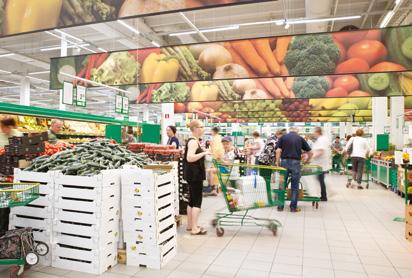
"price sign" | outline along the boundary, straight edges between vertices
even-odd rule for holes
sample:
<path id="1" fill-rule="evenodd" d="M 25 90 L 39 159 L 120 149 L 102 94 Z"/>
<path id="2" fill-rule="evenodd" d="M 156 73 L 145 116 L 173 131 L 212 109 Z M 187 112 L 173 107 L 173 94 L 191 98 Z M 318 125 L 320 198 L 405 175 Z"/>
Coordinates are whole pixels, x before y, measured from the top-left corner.
<path id="1" fill-rule="evenodd" d="M 74 92 L 73 85 L 73 84 L 69 82 L 64 82 L 63 86 L 63 90 L 62 103 L 68 105 L 73 105 L 73 101 L 74 95 L 73 90 Z"/>
<path id="2" fill-rule="evenodd" d="M 123 97 L 120 95 L 116 95 L 115 100 L 115 112 L 118 113 L 122 113 L 123 107 Z"/>
<path id="3" fill-rule="evenodd" d="M 124 114 L 128 115 L 129 113 L 129 98 L 127 97 L 122 97 L 122 114 Z"/>
<path id="4" fill-rule="evenodd" d="M 83 86 L 77 86 L 76 89 L 76 106 L 85 107 L 86 107 L 86 94 L 87 88 Z"/>

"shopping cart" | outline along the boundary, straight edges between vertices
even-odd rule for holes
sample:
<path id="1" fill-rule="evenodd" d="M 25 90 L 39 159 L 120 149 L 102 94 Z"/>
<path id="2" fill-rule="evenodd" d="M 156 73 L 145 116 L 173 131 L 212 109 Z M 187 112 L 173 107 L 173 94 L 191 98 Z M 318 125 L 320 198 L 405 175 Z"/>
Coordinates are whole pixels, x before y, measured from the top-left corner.
<path id="1" fill-rule="evenodd" d="M 371 159 L 366 159 L 365 161 L 364 172 L 362 178 L 362 182 L 366 183 L 366 187 L 368 190 L 369 186 L 371 170 Z M 351 185 L 352 179 L 352 162 L 350 158 L 349 157 L 346 161 L 345 173 L 347 176 L 347 182 L 346 186 L 348 189 Z"/>
<path id="2" fill-rule="evenodd" d="M 26 265 L 31 266 L 37 264 L 39 260 L 39 256 L 44 256 L 48 254 L 49 248 L 46 243 L 39 241 L 34 241 L 33 233 L 31 228 L 24 228 L 7 231 L 4 235 L 0 237 L 0 265 L 15 265 L 9 269 L 9 277 L 12 278 L 21 277 Z M 6 184 L 0 184 L 0 208 L 5 209 L 20 206 L 24 206 L 39 198 L 39 184 L 19 183 L 8 183 Z"/>
<path id="3" fill-rule="evenodd" d="M 312 206 L 316 208 L 317 210 L 319 207 L 320 197 L 316 196 L 312 196 L 308 195 L 304 188 L 304 187 L 301 181 L 299 190 L 298 201 L 308 202 L 312 202 Z M 303 164 L 301 170 L 301 177 L 310 176 L 315 175 L 315 176 L 319 175 L 323 173 L 322 167 L 321 167 L 317 165 L 313 165 Z M 287 196 L 286 200 L 290 201 L 291 199 L 291 190 L 288 185 L 291 185 L 291 178 L 288 178 L 287 183 L 288 187 L 287 192 Z"/>
<path id="4" fill-rule="evenodd" d="M 212 223 L 216 228 L 216 234 L 220 237 L 224 235 L 224 231 L 223 226 L 258 226 L 270 228 L 274 236 L 276 236 L 278 228 L 281 224 L 278 220 L 269 218 L 263 218 L 255 217 L 249 214 L 250 210 L 278 206 L 283 208 L 285 200 L 285 176 L 286 172 L 285 168 L 267 166 L 240 164 L 223 164 L 215 160 L 213 162 L 217 170 L 217 173 L 222 192 L 227 206 L 227 211 L 216 213 L 216 217 Z M 252 170 L 254 174 L 247 176 L 240 176 L 231 174 L 233 168 L 240 169 L 240 172 L 246 172 L 242 169 Z"/>

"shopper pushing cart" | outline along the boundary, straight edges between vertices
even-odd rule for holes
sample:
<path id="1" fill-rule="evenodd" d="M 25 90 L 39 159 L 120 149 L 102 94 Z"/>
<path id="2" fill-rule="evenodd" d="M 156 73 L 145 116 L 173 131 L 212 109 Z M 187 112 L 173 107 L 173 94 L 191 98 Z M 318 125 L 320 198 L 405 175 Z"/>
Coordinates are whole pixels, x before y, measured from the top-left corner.
<path id="1" fill-rule="evenodd" d="M 302 151 L 305 153 L 304 157 L 303 162 L 306 163 L 310 160 L 313 154 L 310 147 L 306 141 L 298 134 L 298 130 L 291 126 L 289 133 L 281 137 L 277 144 L 276 157 L 276 165 L 281 166 L 287 170 L 286 175 L 287 177 L 291 176 L 291 199 L 290 208 L 291 212 L 299 212 L 302 210 L 297 206 L 298 202 L 299 189 L 301 174 L 301 169 Z M 282 210 L 285 208 L 279 205 L 278 210 Z"/>

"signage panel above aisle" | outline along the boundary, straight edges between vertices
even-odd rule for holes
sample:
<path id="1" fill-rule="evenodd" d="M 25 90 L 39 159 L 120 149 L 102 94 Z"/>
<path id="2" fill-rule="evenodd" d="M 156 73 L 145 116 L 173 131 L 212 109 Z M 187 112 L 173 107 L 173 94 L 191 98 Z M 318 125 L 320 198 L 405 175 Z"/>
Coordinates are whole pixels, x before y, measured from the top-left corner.
<path id="1" fill-rule="evenodd" d="M 88 79 L 102 84 L 116 86 L 120 85 L 155 84 L 160 85 L 164 83 L 260 78 L 260 85 L 276 98 L 288 97 L 289 95 L 281 81 L 285 82 L 286 77 L 295 76 L 302 79 L 308 76 L 349 75 L 356 78 L 358 74 L 412 71 L 412 26 L 355 31 L 298 35 L 285 37 L 258 38 L 252 39 L 165 47 L 57 58 L 51 59 L 51 89 L 61 89 L 62 85 L 61 71 L 69 71 L 78 77 Z M 387 75 L 377 75 L 367 84 L 374 90 L 382 91 L 389 81 Z M 319 89 L 326 92 L 324 82 L 312 78 L 310 82 L 315 82 Z M 332 94 L 345 94 L 341 91 Z M 298 91 L 295 96 L 300 97 Z"/>
<path id="2" fill-rule="evenodd" d="M 119 19 L 151 15 L 196 9 L 217 7 L 240 4 L 272 1 L 274 0 L 261 0 L 257 1 L 245 0 L 169 0 L 142 0 L 138 1 L 132 0 L 32 0 L 9 0 L 7 1 L 0 1 L 0 8 L 3 19 L 0 25 L 0 36 L 7 36 L 25 33 L 89 24 L 97 23 Z"/>

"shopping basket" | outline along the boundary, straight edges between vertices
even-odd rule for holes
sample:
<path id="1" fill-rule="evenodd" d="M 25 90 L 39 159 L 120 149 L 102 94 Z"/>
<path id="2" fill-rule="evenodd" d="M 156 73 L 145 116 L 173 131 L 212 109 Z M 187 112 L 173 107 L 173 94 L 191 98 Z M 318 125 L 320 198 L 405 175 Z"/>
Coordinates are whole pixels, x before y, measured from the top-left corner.
<path id="1" fill-rule="evenodd" d="M 267 166 L 240 164 L 226 164 L 213 160 L 217 173 L 222 192 L 227 206 L 227 212 L 217 212 L 212 224 L 216 227 L 216 232 L 217 236 L 223 236 L 224 232 L 223 226 L 261 226 L 269 228 L 275 236 L 279 226 L 281 226 L 280 222 L 274 219 L 254 217 L 248 213 L 251 210 L 262 208 L 278 206 L 283 207 L 285 200 L 285 189 L 286 181 L 285 176 L 286 172 L 285 168 Z M 252 175 L 244 176 L 232 175 L 232 169 L 239 169 L 243 172 L 252 172 Z M 244 171 L 241 169 L 247 169 L 250 171 Z"/>
<path id="2" fill-rule="evenodd" d="M 10 208 L 20 206 L 24 206 L 30 203 L 35 200 L 39 197 L 39 184 L 25 183 L 0 183 L 0 208 Z"/>
<path id="3" fill-rule="evenodd" d="M 301 182 L 300 186 L 298 199 L 299 201 L 308 202 L 312 202 L 312 206 L 316 208 L 317 210 L 319 207 L 320 197 L 318 196 L 312 196 L 308 195 L 306 191 L 305 192 L 304 187 Z M 303 164 L 301 168 L 301 177 L 310 176 L 315 175 L 315 176 L 319 175 L 323 173 L 322 167 L 315 165 Z M 291 189 L 287 188 L 287 200 L 291 200 Z M 288 188 L 291 183 L 291 178 L 288 178 L 288 182 L 287 180 Z"/>
<path id="4" fill-rule="evenodd" d="M 43 242 L 34 240 L 33 233 L 31 228 L 23 228 L 7 231 L 4 235 L 0 237 L 0 265 L 14 265 L 14 267 L 10 268 L 9 277 L 13 278 L 21 276 L 24 270 L 24 265 L 33 265 L 37 264 L 39 260 L 39 256 L 44 256 L 48 254 L 49 248 L 47 244 Z M 27 205 L 38 198 L 39 198 L 39 184 L 23 183 L 2 183 L 0 186 L 0 208 L 3 209 Z"/>

